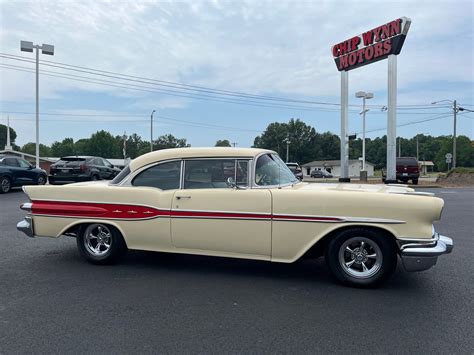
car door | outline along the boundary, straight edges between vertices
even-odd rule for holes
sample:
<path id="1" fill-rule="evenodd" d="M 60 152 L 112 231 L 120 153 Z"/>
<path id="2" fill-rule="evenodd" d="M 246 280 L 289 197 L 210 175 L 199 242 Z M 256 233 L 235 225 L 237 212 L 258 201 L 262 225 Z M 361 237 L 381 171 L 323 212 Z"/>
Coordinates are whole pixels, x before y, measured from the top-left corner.
<path id="1" fill-rule="evenodd" d="M 193 159 L 184 161 L 182 189 L 176 191 L 173 198 L 171 213 L 171 233 L 173 245 L 177 248 L 200 251 L 204 254 L 214 255 L 237 256 L 269 260 L 271 253 L 271 195 L 268 189 L 249 189 L 249 171 L 250 161 L 243 159 Z M 235 183 L 236 187 L 229 187 L 227 181 L 230 177 Z"/>
<path id="2" fill-rule="evenodd" d="M 34 171 L 32 165 L 28 162 L 25 160 L 17 157 L 17 161 L 20 168 L 20 172 L 19 173 L 22 178 L 23 184 L 35 184 L 37 180 L 38 176 L 38 173 Z"/>
<path id="3" fill-rule="evenodd" d="M 112 179 L 114 176 L 114 170 L 113 166 L 109 161 L 105 159 L 100 159 L 102 160 L 105 167 L 105 179 Z"/>
<path id="4" fill-rule="evenodd" d="M 3 161 L 4 165 L 7 167 L 11 174 L 12 178 L 12 185 L 16 185 L 17 186 L 22 185 L 26 183 L 26 179 L 23 175 L 23 171 L 20 167 L 18 161 L 16 157 L 5 157 Z"/>
<path id="5" fill-rule="evenodd" d="M 92 160 L 92 163 L 97 170 L 101 179 L 108 179 L 107 170 L 102 159 L 100 158 L 96 158 Z"/>

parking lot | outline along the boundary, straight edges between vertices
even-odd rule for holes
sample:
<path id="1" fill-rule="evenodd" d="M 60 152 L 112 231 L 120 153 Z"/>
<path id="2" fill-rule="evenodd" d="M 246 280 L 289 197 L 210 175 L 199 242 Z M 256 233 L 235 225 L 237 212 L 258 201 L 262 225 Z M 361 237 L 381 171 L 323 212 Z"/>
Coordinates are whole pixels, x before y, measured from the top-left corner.
<path id="1" fill-rule="evenodd" d="M 452 254 L 440 257 L 435 268 L 421 273 L 407 273 L 399 268 L 390 282 L 377 289 L 368 290 L 343 287 L 333 282 L 322 259 L 298 262 L 294 264 L 274 264 L 256 261 L 144 252 L 130 252 L 124 263 L 113 266 L 93 266 L 82 260 L 77 252 L 75 239 L 66 237 L 56 240 L 44 238 L 32 239 L 17 234 L 16 224 L 25 214 L 17 207 L 27 199 L 21 190 L 0 196 L 0 353 L 76 353 L 80 352 L 123 353 L 313 353 L 331 352 L 362 353 L 472 353 L 474 349 L 474 291 L 473 241 L 474 187 L 450 189 L 429 189 L 446 202 L 442 221 L 435 224 L 438 231 L 454 239 L 455 246 Z"/>

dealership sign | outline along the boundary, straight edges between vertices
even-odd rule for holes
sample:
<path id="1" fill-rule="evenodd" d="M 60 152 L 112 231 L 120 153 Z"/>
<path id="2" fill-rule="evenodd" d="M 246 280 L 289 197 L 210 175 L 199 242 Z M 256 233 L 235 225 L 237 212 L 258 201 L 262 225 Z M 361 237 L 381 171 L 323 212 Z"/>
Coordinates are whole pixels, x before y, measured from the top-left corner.
<path id="1" fill-rule="evenodd" d="M 378 61 L 386 58 L 390 55 L 398 55 L 401 51 L 404 42 L 411 23 L 410 18 L 402 17 L 359 35 L 337 44 L 332 47 L 332 52 L 338 71 L 347 71 Z"/>

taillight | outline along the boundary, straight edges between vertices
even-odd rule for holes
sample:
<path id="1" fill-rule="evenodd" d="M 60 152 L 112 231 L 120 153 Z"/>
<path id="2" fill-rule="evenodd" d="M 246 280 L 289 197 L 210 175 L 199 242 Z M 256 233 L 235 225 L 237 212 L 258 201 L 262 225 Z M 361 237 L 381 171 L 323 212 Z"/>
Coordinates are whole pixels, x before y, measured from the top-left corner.
<path id="1" fill-rule="evenodd" d="M 81 164 L 79 167 L 79 169 L 81 172 L 85 172 L 86 170 L 86 165 Z"/>

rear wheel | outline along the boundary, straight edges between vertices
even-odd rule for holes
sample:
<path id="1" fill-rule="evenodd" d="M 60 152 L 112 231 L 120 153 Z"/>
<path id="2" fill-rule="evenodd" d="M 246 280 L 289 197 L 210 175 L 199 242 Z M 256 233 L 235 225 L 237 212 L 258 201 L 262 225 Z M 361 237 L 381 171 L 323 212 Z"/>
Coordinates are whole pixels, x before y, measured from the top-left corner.
<path id="1" fill-rule="evenodd" d="M 109 225 L 98 223 L 94 223 L 81 228 L 77 237 L 77 244 L 80 254 L 88 261 L 95 264 L 112 264 L 117 262 L 123 257 L 127 250 L 127 248 L 122 236 L 117 229 Z"/>
<path id="2" fill-rule="evenodd" d="M 0 193 L 8 193 L 11 189 L 11 182 L 9 178 L 7 177 L 1 177 L 0 180 Z"/>
<path id="3" fill-rule="evenodd" d="M 397 261 L 397 256 L 395 246 L 393 242 L 387 235 L 371 229 L 361 228 L 355 228 L 342 231 L 335 236 L 328 244 L 325 257 L 329 268 L 334 277 L 344 284 L 351 286 L 362 287 L 367 287 L 376 286 L 390 277 L 396 269 Z"/>
<path id="4" fill-rule="evenodd" d="M 414 185 L 418 185 L 418 178 L 414 179 L 412 179 L 413 186 Z"/>
<path id="5" fill-rule="evenodd" d="M 97 175 L 92 175 L 91 177 L 91 181 L 95 181 L 99 180 L 99 176 Z"/>

